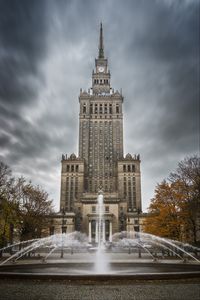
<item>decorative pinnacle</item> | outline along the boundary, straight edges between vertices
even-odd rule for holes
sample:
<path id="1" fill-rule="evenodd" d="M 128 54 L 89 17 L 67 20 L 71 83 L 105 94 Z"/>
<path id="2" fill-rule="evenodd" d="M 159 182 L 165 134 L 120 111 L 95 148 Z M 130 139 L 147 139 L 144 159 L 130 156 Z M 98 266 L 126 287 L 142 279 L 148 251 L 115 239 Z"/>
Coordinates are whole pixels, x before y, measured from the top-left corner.
<path id="1" fill-rule="evenodd" d="M 100 31 L 99 46 L 99 57 L 97 58 L 104 58 L 104 53 L 103 38 L 103 34 L 102 21 L 100 24 Z"/>

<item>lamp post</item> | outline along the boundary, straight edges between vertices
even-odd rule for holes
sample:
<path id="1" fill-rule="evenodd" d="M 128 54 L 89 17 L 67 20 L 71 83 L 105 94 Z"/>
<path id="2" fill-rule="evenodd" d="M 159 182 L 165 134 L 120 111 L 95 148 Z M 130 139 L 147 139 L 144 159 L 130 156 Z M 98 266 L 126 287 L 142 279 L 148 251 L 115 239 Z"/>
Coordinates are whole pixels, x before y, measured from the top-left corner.
<path id="1" fill-rule="evenodd" d="M 9 227 L 10 231 L 9 242 L 11 246 L 13 243 L 13 237 L 14 231 L 14 227 L 13 223 L 10 223 L 10 229 Z M 10 247 L 10 253 L 12 256 L 12 247 Z"/>
<path id="2" fill-rule="evenodd" d="M 19 237 L 20 244 L 19 245 L 19 250 L 21 250 L 22 244 L 21 243 L 23 239 L 24 224 L 24 221 L 22 220 L 20 220 L 20 224 Z"/>
<path id="3" fill-rule="evenodd" d="M 63 240 L 64 226 L 64 222 L 65 210 L 66 209 L 62 208 L 62 225 L 61 229 L 62 233 L 61 248 L 61 256 L 59 257 L 63 258 L 64 254 L 63 247 Z"/>
<path id="4" fill-rule="evenodd" d="M 134 226 L 134 230 L 137 232 L 137 236 L 140 243 L 140 217 L 139 219 L 140 215 L 139 216 L 140 212 L 140 209 L 134 208 L 134 212 L 137 216 L 137 226 Z M 139 245 L 138 250 L 138 257 L 141 258 L 141 249 Z"/>

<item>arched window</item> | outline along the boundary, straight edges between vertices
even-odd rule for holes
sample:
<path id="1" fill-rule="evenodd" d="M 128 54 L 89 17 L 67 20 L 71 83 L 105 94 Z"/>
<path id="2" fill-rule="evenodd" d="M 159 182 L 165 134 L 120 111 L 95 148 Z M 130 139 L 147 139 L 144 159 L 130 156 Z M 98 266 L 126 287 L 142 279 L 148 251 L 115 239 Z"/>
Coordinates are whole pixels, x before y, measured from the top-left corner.
<path id="1" fill-rule="evenodd" d="M 86 113 L 86 104 L 84 102 L 83 107 L 83 113 Z"/>

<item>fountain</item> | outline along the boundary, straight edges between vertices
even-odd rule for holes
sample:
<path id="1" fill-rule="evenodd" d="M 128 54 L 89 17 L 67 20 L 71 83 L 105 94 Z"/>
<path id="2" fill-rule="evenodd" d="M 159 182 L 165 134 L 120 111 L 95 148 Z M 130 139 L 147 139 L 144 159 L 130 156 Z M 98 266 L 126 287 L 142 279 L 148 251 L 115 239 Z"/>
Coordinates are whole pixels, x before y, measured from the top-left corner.
<path id="1" fill-rule="evenodd" d="M 96 256 L 95 263 L 95 273 L 100 274 L 107 274 L 108 272 L 108 268 L 107 259 L 105 255 L 105 231 L 104 214 L 104 210 L 103 195 L 102 191 L 100 191 L 97 199 L 98 207 L 97 205 L 98 218 L 97 223 L 98 221 L 98 227 L 97 225 L 98 231 L 98 240 Z"/>
<path id="2" fill-rule="evenodd" d="M 112 237 L 112 243 L 106 243 L 105 238 L 104 205 L 103 200 L 103 194 L 100 190 L 97 200 L 98 206 L 97 230 L 98 238 L 96 247 L 89 243 L 88 238 L 84 233 L 77 232 L 57 234 L 43 238 L 25 241 L 12 245 L 0 249 L 3 258 L 0 264 L 0 276 L 55 276 L 79 278 L 81 276 L 85 277 L 102 276 L 105 280 L 106 276 L 111 276 L 114 278 L 121 276 L 125 277 L 150 278 L 173 278 L 192 277 L 200 277 L 200 259 L 193 253 L 199 253 L 200 249 L 183 243 L 140 232 L 125 232 L 115 233 Z M 6 257 L 6 253 L 12 249 L 12 255 Z"/>

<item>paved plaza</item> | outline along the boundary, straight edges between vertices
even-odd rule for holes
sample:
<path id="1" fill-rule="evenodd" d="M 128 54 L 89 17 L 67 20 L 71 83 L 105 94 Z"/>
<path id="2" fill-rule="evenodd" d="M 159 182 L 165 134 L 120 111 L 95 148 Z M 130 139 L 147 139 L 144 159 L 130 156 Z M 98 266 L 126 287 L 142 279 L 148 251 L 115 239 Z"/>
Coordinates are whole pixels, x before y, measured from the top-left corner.
<path id="1" fill-rule="evenodd" d="M 34 281 L 24 280 L 0 280 L 0 298 L 6 300 L 80 300 L 131 300 L 188 300 L 200 300 L 200 280 L 194 279 L 193 280 L 167 281 L 143 281 L 129 282 L 121 284 L 116 284 L 116 282 L 102 283 L 92 284 L 88 282 L 84 283 L 76 284 L 64 281 L 47 281 L 43 282 L 38 280 Z"/>
<path id="2" fill-rule="evenodd" d="M 7 300 L 63 300 L 67 299 L 72 300 L 121 300 L 180 300 L 200 300 L 200 278 L 165 280 L 144 280 L 133 279 L 115 278 L 116 270 L 115 270 L 113 278 L 107 279 L 103 276 L 100 281 L 94 275 L 94 279 L 90 279 L 90 276 L 86 275 L 86 279 L 82 280 L 74 280 L 72 278 L 56 280 L 56 275 L 51 278 L 42 280 L 39 276 L 37 280 L 29 276 L 30 280 L 25 277 L 12 279 L 11 278 L 5 279 L 2 273 L 0 280 L 0 299 Z M 60 259 L 56 253 L 52 258 L 48 260 L 48 263 L 40 266 L 40 263 L 38 266 L 41 270 L 36 269 L 39 273 L 46 272 L 45 268 L 49 266 L 48 272 L 54 272 L 54 267 L 60 267 L 60 273 L 63 265 L 67 271 L 71 264 L 76 272 L 81 272 L 81 268 L 86 262 L 93 263 L 96 257 L 94 253 L 65 253 L 64 258 Z M 139 267 L 143 266 L 147 268 L 148 273 L 151 262 L 151 267 L 155 265 L 156 271 L 163 267 L 163 263 L 170 265 L 173 261 L 161 260 L 161 264 L 154 263 L 144 255 L 141 259 L 138 259 L 137 254 L 133 253 L 123 253 L 123 261 L 121 253 L 107 253 L 108 261 L 117 264 L 126 264 L 127 271 L 128 265 L 137 267 L 137 262 L 140 262 Z M 173 260 L 175 264 L 172 271 L 177 272 L 178 268 L 183 268 L 190 267 L 190 264 L 181 264 L 180 261 Z M 41 259 L 29 259 L 22 260 L 24 266 L 32 263 L 33 265 L 37 262 L 41 262 Z M 9 265 L 19 271 L 20 264 Z"/>

